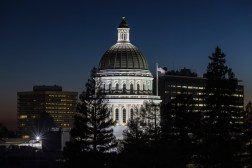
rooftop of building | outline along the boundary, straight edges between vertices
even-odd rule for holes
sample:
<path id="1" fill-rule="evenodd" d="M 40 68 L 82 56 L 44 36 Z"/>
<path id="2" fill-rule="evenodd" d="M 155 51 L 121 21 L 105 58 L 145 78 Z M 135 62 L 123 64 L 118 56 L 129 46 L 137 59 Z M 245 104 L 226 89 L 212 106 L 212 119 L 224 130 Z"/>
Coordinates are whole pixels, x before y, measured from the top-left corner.
<path id="1" fill-rule="evenodd" d="M 51 86 L 45 85 L 36 85 L 34 86 L 33 87 L 33 91 L 36 91 L 34 92 L 39 91 L 62 91 L 62 86 L 56 85 Z"/>
<path id="2" fill-rule="evenodd" d="M 166 75 L 170 75 L 183 76 L 194 77 L 198 77 L 198 74 L 194 72 L 190 71 L 192 70 L 184 67 L 183 69 L 178 70 L 174 71 L 176 70 L 167 71 L 166 74 Z"/>
<path id="3" fill-rule="evenodd" d="M 78 93 L 79 92 L 71 91 L 63 91 L 62 86 L 56 85 L 35 85 L 34 87 L 33 85 L 33 90 L 31 91 L 21 91 L 16 93 L 19 95 L 25 95 L 42 94 L 57 94 L 61 95 L 62 94 L 73 95 L 77 95 Z"/>

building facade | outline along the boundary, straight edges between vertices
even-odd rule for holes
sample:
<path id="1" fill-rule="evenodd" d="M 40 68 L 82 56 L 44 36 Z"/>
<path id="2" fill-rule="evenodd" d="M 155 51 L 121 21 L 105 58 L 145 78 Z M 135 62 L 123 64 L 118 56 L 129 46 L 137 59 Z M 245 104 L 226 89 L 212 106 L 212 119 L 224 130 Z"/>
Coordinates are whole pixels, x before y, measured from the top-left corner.
<path id="1" fill-rule="evenodd" d="M 29 138 L 34 136 L 35 126 L 34 124 L 43 111 L 47 113 L 53 118 L 56 127 L 63 128 L 72 128 L 74 119 L 74 114 L 76 110 L 77 98 L 78 93 L 74 92 L 62 91 L 62 87 L 55 85 L 53 86 L 34 86 L 33 91 L 19 92 L 17 94 L 17 107 L 18 129 L 19 135 L 23 138 Z"/>
<path id="2" fill-rule="evenodd" d="M 122 138 L 122 131 L 126 128 L 128 120 L 133 117 L 133 115 L 141 110 L 147 103 L 151 103 L 160 104 L 161 101 L 159 96 L 153 95 L 152 85 L 153 81 L 153 77 L 150 71 L 149 72 L 148 64 L 146 59 L 139 49 L 130 43 L 130 29 L 124 17 L 123 17 L 122 21 L 117 29 L 118 33 L 118 39 L 116 44 L 115 44 L 106 51 L 102 57 L 99 64 L 96 80 L 101 82 L 101 86 L 105 93 L 108 107 L 111 112 L 111 117 L 116 121 L 116 125 L 114 129 L 114 133 L 118 139 Z"/>
<path id="3" fill-rule="evenodd" d="M 162 76 L 159 76 L 158 81 L 158 93 L 161 97 L 163 105 L 164 104 L 169 103 L 172 99 L 176 98 L 178 94 L 182 94 L 190 95 L 193 99 L 195 103 L 194 102 L 195 109 L 194 107 L 195 112 L 199 111 L 204 105 L 203 103 L 205 84 L 207 79 L 203 77 L 198 77 L 196 73 L 193 72 L 189 69 L 185 68 L 177 71 L 170 71 L 166 72 L 166 74 Z M 236 92 L 236 93 L 232 95 L 238 98 L 237 99 L 236 105 L 242 112 L 244 109 L 244 89 L 243 85 L 238 85 Z"/>

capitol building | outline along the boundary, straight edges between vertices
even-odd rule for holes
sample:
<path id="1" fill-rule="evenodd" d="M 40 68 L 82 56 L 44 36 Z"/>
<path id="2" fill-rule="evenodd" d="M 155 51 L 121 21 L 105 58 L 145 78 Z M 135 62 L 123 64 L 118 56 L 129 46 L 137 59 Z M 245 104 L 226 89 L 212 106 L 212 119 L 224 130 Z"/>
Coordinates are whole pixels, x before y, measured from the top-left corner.
<path id="1" fill-rule="evenodd" d="M 159 104 L 161 103 L 160 96 L 153 95 L 153 77 L 149 69 L 147 60 L 138 48 L 131 44 L 130 39 L 130 29 L 123 16 L 122 20 L 117 29 L 118 33 L 118 38 L 117 43 L 110 47 L 103 55 L 99 63 L 98 70 L 96 76 L 96 80 L 101 82 L 101 86 L 105 93 L 105 98 L 109 109 L 111 113 L 111 117 L 116 121 L 116 125 L 114 128 L 114 133 L 117 138 L 120 139 L 122 138 L 122 131 L 127 127 L 127 123 L 129 119 L 133 118 L 134 114 L 141 112 L 141 109 L 146 107 L 144 106 L 149 103 Z"/>

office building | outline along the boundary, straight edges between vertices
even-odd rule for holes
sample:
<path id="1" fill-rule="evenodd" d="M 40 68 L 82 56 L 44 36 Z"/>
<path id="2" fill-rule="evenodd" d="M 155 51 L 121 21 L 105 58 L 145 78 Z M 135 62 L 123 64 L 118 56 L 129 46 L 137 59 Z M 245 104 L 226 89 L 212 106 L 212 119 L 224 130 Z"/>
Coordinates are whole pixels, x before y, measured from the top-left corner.
<path id="1" fill-rule="evenodd" d="M 19 135 L 23 138 L 28 138 L 33 137 L 36 132 L 35 123 L 39 116 L 44 112 L 48 113 L 51 118 L 52 116 L 55 126 L 61 128 L 70 128 L 73 126 L 74 118 L 74 114 L 76 110 L 77 98 L 78 93 L 74 92 L 62 91 L 62 86 L 53 85 L 55 86 L 34 86 L 33 91 L 17 92 L 17 99 L 18 131 Z"/>
<path id="2" fill-rule="evenodd" d="M 158 95 L 161 96 L 162 101 L 162 105 L 163 104 L 169 103 L 172 99 L 176 98 L 177 95 L 182 93 L 188 95 L 190 95 L 193 99 L 195 108 L 193 109 L 197 112 L 198 111 L 204 106 L 203 101 L 203 97 L 205 85 L 207 79 L 203 77 L 198 77 L 198 75 L 189 69 L 185 68 L 177 71 L 167 71 L 165 75 L 159 76 L 158 81 Z M 244 108 L 244 89 L 243 85 L 238 85 L 236 92 L 236 93 L 232 95 L 238 98 L 237 99 L 236 105 L 242 112 Z M 156 88 L 155 84 L 154 82 L 154 87 Z"/>

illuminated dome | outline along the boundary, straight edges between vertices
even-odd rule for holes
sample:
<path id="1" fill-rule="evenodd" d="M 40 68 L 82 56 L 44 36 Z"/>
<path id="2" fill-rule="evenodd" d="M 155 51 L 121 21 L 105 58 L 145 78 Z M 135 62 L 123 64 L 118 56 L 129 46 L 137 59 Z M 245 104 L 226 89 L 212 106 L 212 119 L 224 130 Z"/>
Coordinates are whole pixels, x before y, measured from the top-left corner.
<path id="1" fill-rule="evenodd" d="M 144 110 L 147 104 L 153 103 L 158 105 L 161 103 L 160 96 L 153 95 L 153 76 L 148 68 L 148 64 L 146 59 L 139 49 L 130 43 L 130 36 L 128 23 L 125 21 L 125 17 L 123 17 L 122 20 L 117 29 L 118 31 L 118 38 L 117 43 L 110 47 L 103 55 L 99 63 L 98 70 L 95 76 L 95 80 L 99 85 L 101 90 L 104 94 L 104 98 L 111 117 L 116 124 L 113 127 L 113 132 L 118 140 L 123 140 L 123 132 L 127 127 L 128 121 L 141 113 L 143 108 Z M 160 110 L 158 108 L 155 111 L 158 117 Z M 155 118 L 155 123 L 159 123 L 159 119 Z M 154 122 L 150 120 L 148 118 L 148 122 Z"/>
<path id="2" fill-rule="evenodd" d="M 139 49 L 130 43 L 129 38 L 129 32 L 130 28 L 128 26 L 127 21 L 126 23 L 124 16 L 122 20 L 123 21 L 119 24 L 118 31 L 118 38 L 117 43 L 107 50 L 102 57 L 99 64 L 99 69 L 139 69 L 148 70 L 148 65 L 147 61 L 144 56 Z"/>
<path id="3" fill-rule="evenodd" d="M 140 50 L 130 43 L 118 43 L 114 45 L 110 48 L 110 49 L 106 51 L 102 58 L 100 62 L 99 69 L 148 69 L 148 65 L 146 60 L 142 53 L 141 54 Z"/>

